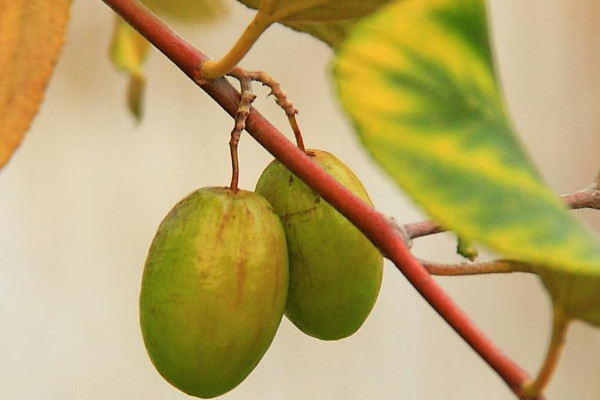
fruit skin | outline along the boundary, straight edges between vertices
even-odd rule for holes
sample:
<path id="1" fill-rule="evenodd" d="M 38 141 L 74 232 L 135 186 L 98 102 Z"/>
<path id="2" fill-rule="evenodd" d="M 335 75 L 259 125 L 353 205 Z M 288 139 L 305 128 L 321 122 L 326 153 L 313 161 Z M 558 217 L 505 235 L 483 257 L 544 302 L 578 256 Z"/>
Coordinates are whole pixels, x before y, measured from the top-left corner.
<path id="1" fill-rule="evenodd" d="M 264 171 L 258 181 L 256 190 L 270 202 L 280 217 L 286 233 L 290 266 L 290 280 L 285 314 L 298 328 L 308 335 L 325 340 L 335 340 L 347 337 L 356 332 L 367 318 L 375 303 L 380 289 L 383 270 L 383 258 L 379 252 L 364 235 L 344 217 L 275 159 Z M 310 150 L 306 152 L 331 175 L 355 194 L 371 204 L 365 189 L 351 170 L 332 154 L 318 150 Z"/>
<path id="2" fill-rule="evenodd" d="M 241 190 L 234 194 L 229 188 L 213 188 L 198 189 L 176 205 L 163 220 L 151 245 L 143 274 L 140 298 L 140 318 L 142 333 L 148 354 L 160 374 L 173 385 L 189 395 L 206 398 L 218 396 L 236 387 L 255 367 L 271 343 L 283 315 L 288 287 L 288 262 L 285 236 L 280 221 L 267 201 L 257 194 Z"/>

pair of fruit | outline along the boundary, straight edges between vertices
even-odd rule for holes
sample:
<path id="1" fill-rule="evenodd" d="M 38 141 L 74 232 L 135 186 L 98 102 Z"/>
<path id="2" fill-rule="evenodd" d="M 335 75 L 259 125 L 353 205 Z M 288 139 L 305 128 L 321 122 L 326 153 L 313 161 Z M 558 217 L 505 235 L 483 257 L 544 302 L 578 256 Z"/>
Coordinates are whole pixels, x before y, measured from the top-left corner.
<path id="1" fill-rule="evenodd" d="M 227 188 L 203 188 L 191 194 L 175 206 L 161 224 L 150 248 L 143 277 L 140 304 L 141 327 L 146 347 L 153 363 L 161 375 L 174 386 L 193 396 L 208 398 L 220 395 L 236 387 L 256 366 L 271 343 L 284 312 L 292 322 L 307 334 L 326 340 L 336 340 L 351 335 L 362 325 L 375 303 L 382 279 L 382 257 L 374 246 L 348 221 L 278 162 L 274 161 L 264 171 L 257 184 L 256 193 L 241 190 L 234 192 Z M 342 184 L 366 201 L 370 201 L 362 185 L 349 168 L 331 154 L 312 150 L 309 155 Z"/>

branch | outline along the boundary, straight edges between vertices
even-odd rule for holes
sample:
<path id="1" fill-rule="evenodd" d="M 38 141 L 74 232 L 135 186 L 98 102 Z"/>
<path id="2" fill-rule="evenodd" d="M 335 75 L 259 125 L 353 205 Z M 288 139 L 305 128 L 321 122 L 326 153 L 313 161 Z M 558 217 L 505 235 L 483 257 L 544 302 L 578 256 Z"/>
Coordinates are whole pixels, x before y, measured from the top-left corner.
<path id="1" fill-rule="evenodd" d="M 390 220 L 342 186 L 300 150 L 254 109 L 250 110 L 245 128 L 259 143 L 295 174 L 358 227 L 398 268 L 426 300 L 454 329 L 502 378 L 518 397 L 523 398 L 522 387 L 529 377 L 520 367 L 498 349 L 492 341 L 483 334 L 432 278 L 413 256 L 407 248 Z M 229 114 L 235 116 L 240 100 L 240 94 L 223 78 L 209 81 L 201 81 L 200 70 L 202 64 L 208 57 L 184 41 L 137 2 L 130 0 L 103 0 L 179 67 L 185 74 L 193 80 Z"/>
<path id="2" fill-rule="evenodd" d="M 442 227 L 435 222 L 431 220 L 426 220 L 428 221 L 423 221 L 404 225 L 404 229 L 409 239 L 413 239 L 438 233 L 446 232 L 446 229 Z"/>
<path id="3" fill-rule="evenodd" d="M 497 260 L 474 263 L 466 263 L 466 262 L 450 264 L 444 264 L 431 262 L 423 260 L 418 260 L 430 274 L 442 276 L 458 276 L 473 275 L 520 272 L 534 273 L 533 269 L 529 264 L 517 261 L 509 260 Z"/>
<path id="4" fill-rule="evenodd" d="M 598 187 L 598 178 L 595 183 L 591 185 L 587 188 L 574 193 L 561 196 L 561 199 L 572 209 L 581 209 L 583 208 L 600 209 L 600 187 Z"/>

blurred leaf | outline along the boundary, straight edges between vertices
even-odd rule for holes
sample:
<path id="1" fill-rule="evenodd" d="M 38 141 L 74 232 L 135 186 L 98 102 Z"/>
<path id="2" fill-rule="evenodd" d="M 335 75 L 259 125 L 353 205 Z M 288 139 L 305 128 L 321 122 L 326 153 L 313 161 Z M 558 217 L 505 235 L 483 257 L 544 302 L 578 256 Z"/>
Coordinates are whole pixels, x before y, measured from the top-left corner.
<path id="1" fill-rule="evenodd" d="M 372 155 L 432 217 L 464 238 L 481 242 L 515 259 L 539 265 L 541 269 L 600 277 L 600 245 L 596 235 L 567 212 L 565 207 L 539 177 L 514 137 L 500 94 L 491 56 L 485 6 L 481 0 L 406 0 L 397 2 L 359 23 L 338 53 L 335 76 L 343 105 L 352 118 L 363 142 Z"/>
<path id="2" fill-rule="evenodd" d="M 111 61 L 116 68 L 129 73 L 129 80 L 127 90 L 127 104 L 130 111 L 139 122 L 143 112 L 143 99 L 146 81 L 143 66 L 151 47 L 150 43 L 141 35 L 119 17 L 116 17 L 110 53 Z M 193 23 L 213 21 L 226 15 L 227 9 L 224 3 L 220 0 L 141 0 L 149 9 L 161 16 L 170 17 L 179 21 Z"/>
<path id="3" fill-rule="evenodd" d="M 70 0 L 0 0 L 0 164 L 0 168 L 6 164 L 29 128 L 32 120 L 38 110 L 64 40 L 71 2 Z"/>
<path id="4" fill-rule="evenodd" d="M 315 0 L 303 0 L 299 3 L 295 0 L 268 0 L 261 2 L 261 0 L 237 0 L 245 5 L 254 9 L 259 9 L 270 22 L 279 22 L 297 31 L 308 33 L 332 47 L 337 47 L 347 36 L 353 26 L 363 17 L 371 13 L 391 0 L 362 1 L 352 0 L 341 2 L 337 0 L 324 0 L 322 4 L 305 9 L 301 9 L 301 3 L 314 4 Z M 299 8 L 296 12 L 286 11 L 286 7 L 294 9 Z M 286 15 L 282 18 L 278 18 L 277 15 Z"/>
<path id="5" fill-rule="evenodd" d="M 227 14 L 227 8 L 222 0 L 141 0 L 141 2 L 158 15 L 169 17 L 185 22 L 205 22 L 215 20 Z"/>
<path id="6" fill-rule="evenodd" d="M 344 20 L 328 22 L 284 22 L 283 24 L 295 30 L 308 33 L 332 47 L 337 47 L 346 37 L 358 20 L 354 19 L 347 20 Z"/>
<path id="7" fill-rule="evenodd" d="M 126 22 L 121 17 L 115 17 L 115 24 L 110 54 L 112 63 L 116 68 L 129 73 L 129 81 L 127 93 L 127 100 L 128 108 L 139 122 L 142 115 L 142 110 L 143 96 L 145 85 L 145 78 L 143 69 L 143 65 L 150 48 L 150 43 Z"/>
<path id="8" fill-rule="evenodd" d="M 600 278 L 554 271 L 542 268 L 539 272 L 540 277 L 550 296 L 554 305 L 558 307 L 567 316 L 585 321 L 595 326 L 600 327 Z"/>
<path id="9" fill-rule="evenodd" d="M 247 6 L 256 9 L 267 19 L 273 22 L 289 22 L 293 21 L 304 22 L 333 21 L 360 18 L 365 16 L 373 12 L 384 4 L 388 3 L 392 0 L 237 0 Z"/>

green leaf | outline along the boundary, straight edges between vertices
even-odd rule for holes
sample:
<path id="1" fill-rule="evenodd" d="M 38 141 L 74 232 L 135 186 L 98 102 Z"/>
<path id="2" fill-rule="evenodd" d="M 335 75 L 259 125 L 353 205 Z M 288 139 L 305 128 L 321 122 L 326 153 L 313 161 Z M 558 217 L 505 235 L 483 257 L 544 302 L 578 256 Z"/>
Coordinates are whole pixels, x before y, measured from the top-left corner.
<path id="1" fill-rule="evenodd" d="M 388 3 L 392 0 L 237 0 L 247 6 L 256 9 L 267 19 L 272 22 L 289 22 L 293 21 L 300 22 L 334 21 L 360 18 L 373 12 L 384 4 Z"/>
<path id="2" fill-rule="evenodd" d="M 283 24 L 299 32 L 305 32 L 324 42 L 331 47 L 335 48 L 339 46 L 348 35 L 351 30 L 358 20 L 356 19 L 345 20 L 326 22 L 284 22 Z"/>
<path id="3" fill-rule="evenodd" d="M 354 122 L 360 137 L 371 154 L 432 217 L 464 238 L 478 241 L 513 258 L 537 265 L 544 270 L 600 277 L 600 245 L 596 235 L 572 216 L 542 180 L 515 139 L 499 89 L 491 55 L 485 5 L 481 0 L 406 0 L 397 2 L 359 23 L 338 53 L 335 68 L 335 75 L 341 101 Z"/>
<path id="4" fill-rule="evenodd" d="M 258 19 L 264 21 L 266 25 L 278 22 L 297 31 L 308 33 L 332 47 L 337 47 L 347 36 L 353 26 L 363 17 L 372 13 L 383 5 L 393 0 L 378 0 L 370 1 L 348 0 L 342 1 L 334 0 L 237 0 L 251 8 L 259 10 Z"/>
<path id="5" fill-rule="evenodd" d="M 540 269 L 539 274 L 543 283 L 547 290 L 555 307 L 557 307 L 567 316 L 585 321 L 595 326 L 600 327 L 600 278 L 583 275 L 553 271 L 545 269 Z"/>
<path id="6" fill-rule="evenodd" d="M 295 29 L 308 32 L 333 46 L 337 44 L 345 37 L 351 22 L 340 22 L 354 19 L 358 19 L 365 16 L 391 0 L 372 0 L 368 1 L 360 0 L 238 0 L 243 4 L 258 10 L 251 22 L 228 52 L 218 60 L 206 60 L 201 67 L 201 79 L 215 79 L 223 76 L 230 72 L 242 59 L 266 29 L 275 22 L 290 23 Z M 314 23 L 337 23 L 328 26 Z"/>
<path id="7" fill-rule="evenodd" d="M 179 21 L 186 22 L 203 22 L 212 21 L 224 16 L 227 12 L 227 8 L 221 0 L 141 0 L 141 2 L 158 15 L 163 16 L 170 17 Z"/>
<path id="8" fill-rule="evenodd" d="M 137 120 L 141 120 L 142 112 L 143 95 L 145 86 L 145 77 L 143 69 L 143 65 L 147 56 L 150 46 L 149 42 L 120 17 L 116 17 L 110 53 L 111 61 L 116 68 L 129 74 L 129 82 L 127 92 L 127 100 L 128 108 Z"/>

